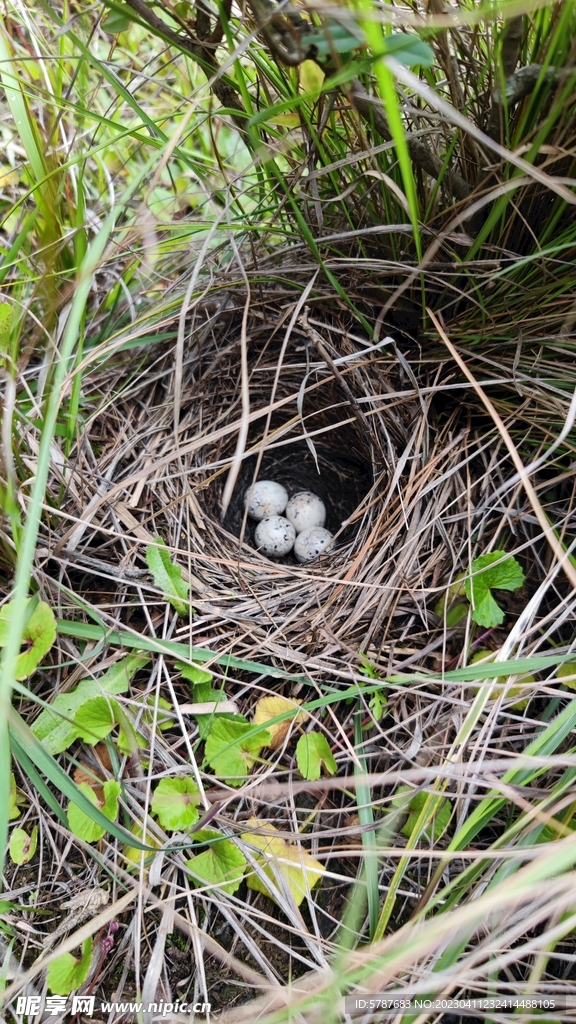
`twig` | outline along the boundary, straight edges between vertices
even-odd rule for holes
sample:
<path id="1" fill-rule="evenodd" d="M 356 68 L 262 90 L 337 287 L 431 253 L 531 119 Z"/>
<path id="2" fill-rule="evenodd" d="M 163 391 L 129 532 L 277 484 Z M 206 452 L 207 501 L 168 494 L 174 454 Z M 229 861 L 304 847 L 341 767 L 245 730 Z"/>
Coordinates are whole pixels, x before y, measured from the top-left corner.
<path id="1" fill-rule="evenodd" d="M 541 65 L 535 64 L 519 68 L 511 77 L 507 78 L 505 85 L 505 92 L 506 100 L 509 105 L 515 105 L 532 91 L 540 80 L 544 84 L 559 82 L 576 73 L 576 67 L 572 66 L 564 68 L 551 67 L 545 68 Z M 501 98 L 501 93 L 494 89 L 493 98 L 498 102 Z"/>
<path id="2" fill-rule="evenodd" d="M 223 519 L 228 509 L 241 467 L 247 443 L 250 420 L 250 394 L 248 360 L 248 317 L 251 301 L 251 293 L 250 284 L 239 252 L 232 234 L 229 241 L 235 253 L 246 288 L 246 295 L 241 326 L 240 367 L 241 417 L 235 453 L 228 474 L 221 502 L 221 513 Z"/>
<path id="3" fill-rule="evenodd" d="M 314 59 L 314 47 L 303 47 L 301 40 L 302 32 L 308 28 L 307 24 L 301 16 L 289 6 L 283 5 L 284 14 L 278 13 L 269 0 L 249 0 L 249 5 L 259 29 L 263 34 L 272 53 L 279 62 L 294 67 L 308 59 Z M 420 140 L 407 136 L 407 143 L 411 158 L 415 164 L 435 179 L 443 175 L 444 182 L 451 195 L 460 200 L 467 199 L 473 189 L 458 173 L 445 167 L 445 162 Z M 383 107 L 368 94 L 358 80 L 354 79 L 347 89 L 351 101 L 364 120 L 372 124 L 383 138 L 390 142 L 392 137 Z M 327 70 L 320 61 L 316 61 L 323 71 Z"/>
<path id="4" fill-rule="evenodd" d="M 313 47 L 306 48 L 302 46 L 301 37 L 304 31 L 309 31 L 309 25 L 289 3 L 283 3 L 279 10 L 268 0 L 248 0 L 248 5 L 252 12 L 255 22 L 266 41 L 273 55 L 279 62 L 288 66 L 297 66 L 313 55 Z"/>
<path id="5" fill-rule="evenodd" d="M 518 61 L 524 33 L 524 17 L 520 16 L 510 20 L 506 25 L 503 31 L 502 37 L 500 66 L 496 69 L 500 77 L 500 85 L 508 81 L 515 71 Z M 505 141 L 504 125 L 509 101 L 506 95 L 506 103 L 504 103 L 501 89 L 494 89 L 492 95 L 492 106 L 487 127 L 487 134 L 501 143 Z"/>

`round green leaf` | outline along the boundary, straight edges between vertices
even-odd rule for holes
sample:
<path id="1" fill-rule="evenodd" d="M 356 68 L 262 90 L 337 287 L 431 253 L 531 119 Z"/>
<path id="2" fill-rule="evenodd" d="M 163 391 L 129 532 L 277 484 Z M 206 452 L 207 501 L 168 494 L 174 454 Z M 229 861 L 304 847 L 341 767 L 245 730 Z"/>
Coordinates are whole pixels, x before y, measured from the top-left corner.
<path id="1" fill-rule="evenodd" d="M 261 749 L 270 742 L 270 733 L 266 730 L 260 730 L 256 735 L 252 734 L 253 726 L 241 720 L 226 720 L 220 715 L 213 723 L 205 747 L 206 759 L 216 773 L 226 777 L 227 784 L 235 786 L 241 785 L 258 756 Z"/>
<path id="2" fill-rule="evenodd" d="M 152 800 L 152 813 L 156 816 L 161 826 L 168 830 L 183 830 L 194 824 L 198 819 L 198 813 L 197 806 L 200 801 L 200 794 L 196 784 L 191 778 L 165 778 L 160 781 L 154 793 Z"/>
<path id="3" fill-rule="evenodd" d="M 186 861 L 186 865 L 192 876 L 202 884 L 213 885 L 232 895 L 239 887 L 243 877 L 246 865 L 246 859 L 233 841 L 224 837 L 216 830 L 208 829 L 201 829 L 194 835 L 194 839 L 200 842 L 211 842 L 209 848 Z"/>
<path id="4" fill-rule="evenodd" d="M 118 704 L 116 701 L 106 696 L 102 695 L 93 698 L 85 702 L 77 711 L 74 719 L 77 730 L 77 735 L 87 743 L 94 745 L 109 734 L 116 725 Z"/>

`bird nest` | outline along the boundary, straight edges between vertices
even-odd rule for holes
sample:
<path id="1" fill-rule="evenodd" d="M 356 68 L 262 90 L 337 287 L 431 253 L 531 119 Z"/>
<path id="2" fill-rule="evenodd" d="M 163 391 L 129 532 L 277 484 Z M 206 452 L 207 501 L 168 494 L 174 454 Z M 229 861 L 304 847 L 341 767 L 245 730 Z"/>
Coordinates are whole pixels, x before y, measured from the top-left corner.
<path id="1" fill-rule="evenodd" d="M 429 587 L 435 584 L 447 560 L 447 535 L 462 526 L 445 527 L 439 544 L 439 519 L 463 488 L 454 471 L 462 452 L 452 443 L 452 423 L 445 429 L 434 428 L 430 397 L 421 394 L 409 366 L 391 338 L 374 347 L 354 322 L 325 302 L 301 310 L 296 292 L 288 302 L 253 303 L 244 324 L 242 295 L 217 317 L 206 310 L 192 322 L 183 352 L 177 397 L 174 393 L 174 353 L 164 353 L 91 428 L 102 436 L 120 431 L 129 439 L 112 457 L 115 485 L 105 498 L 112 519 L 101 520 L 118 536 L 118 517 L 134 539 L 162 537 L 190 584 L 194 643 L 233 644 L 246 656 L 265 656 L 302 665 L 315 658 L 319 668 L 332 651 L 358 651 L 408 633 L 428 622 Z M 299 565 L 291 555 L 277 561 L 265 557 L 255 548 L 252 523 L 245 518 L 243 495 L 256 478 L 276 479 L 292 493 L 306 488 L 320 495 L 327 508 L 327 528 L 335 535 L 334 549 L 306 565 Z M 174 439 L 175 401 L 179 439 Z"/>
<path id="2" fill-rule="evenodd" d="M 380 596 L 369 582 L 376 564 L 381 561 L 378 536 L 394 501 L 394 472 L 406 444 L 412 412 L 409 402 L 393 404 L 387 413 L 382 407 L 394 389 L 391 355 L 385 349 L 373 350 L 365 338 L 317 312 L 301 318 L 289 328 L 255 318 L 243 341 L 241 323 L 233 318 L 226 331 L 227 346 L 192 355 L 182 395 L 182 414 L 190 420 L 181 437 L 183 475 L 179 479 L 201 509 L 202 530 L 197 516 L 191 516 L 178 544 L 190 554 L 194 574 L 203 581 L 213 609 L 217 603 L 223 618 L 242 624 L 257 638 L 260 654 L 266 646 L 272 655 L 285 644 L 302 655 L 316 645 L 315 631 L 327 624 L 349 642 Z M 274 561 L 259 554 L 254 541 L 254 524 L 245 515 L 244 493 L 256 479 L 273 479 L 283 484 L 290 495 L 307 489 L 321 496 L 327 508 L 326 526 L 336 537 L 333 550 L 308 565 L 300 566 L 292 554 Z M 244 406 L 239 372 L 245 347 Z"/>
<path id="3" fill-rule="evenodd" d="M 162 614 L 166 599 L 151 579 L 144 556 L 146 545 L 161 537 L 191 587 L 192 623 L 175 622 L 174 635 L 204 646 L 282 665 L 334 671 L 334 654 L 353 661 L 358 651 L 380 653 L 398 645 L 417 651 L 416 635 L 424 640 L 439 623 L 431 610 L 453 575 L 469 563 L 470 507 L 483 506 L 494 482 L 486 443 L 474 428 L 470 399 L 464 404 L 452 390 L 450 367 L 411 351 L 404 338 L 371 343 L 351 314 L 322 293 L 304 307 L 299 289 L 284 285 L 253 290 L 248 317 L 244 314 L 245 294 L 229 289 L 223 301 L 210 294 L 188 319 L 178 354 L 159 345 L 145 351 L 137 375 L 122 355 L 112 368 L 109 387 L 117 398 L 105 404 L 88 428 L 91 443 L 99 448 L 98 473 L 82 459 L 87 446 L 80 446 L 74 478 L 82 481 L 82 492 L 70 491 L 64 510 L 73 524 L 55 546 L 80 573 L 68 579 L 76 593 L 88 586 L 86 571 L 101 569 L 109 584 L 102 603 L 116 604 L 124 582 L 142 581 L 143 595 Z M 274 561 L 256 550 L 252 522 L 244 516 L 244 493 L 255 479 L 277 479 L 292 494 L 305 488 L 320 495 L 327 508 L 327 527 L 335 536 L 334 548 L 309 564 L 299 565 L 292 554 Z M 135 627 L 140 628 L 139 612 L 130 612 Z"/>

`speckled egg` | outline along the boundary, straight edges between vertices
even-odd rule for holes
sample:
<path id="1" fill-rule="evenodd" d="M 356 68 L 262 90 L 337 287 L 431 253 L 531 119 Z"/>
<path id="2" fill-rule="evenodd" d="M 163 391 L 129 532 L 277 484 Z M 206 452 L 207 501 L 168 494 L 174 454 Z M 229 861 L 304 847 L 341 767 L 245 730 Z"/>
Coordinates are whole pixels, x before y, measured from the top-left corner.
<path id="1" fill-rule="evenodd" d="M 297 536 L 294 546 L 294 553 L 297 559 L 301 563 L 307 563 L 312 561 L 324 552 L 330 550 L 333 535 L 326 529 L 319 527 L 316 527 L 302 532 Z"/>
<path id="2" fill-rule="evenodd" d="M 288 500 L 288 492 L 284 486 L 274 481 L 268 480 L 260 480 L 246 490 L 244 496 L 244 505 L 248 507 L 248 515 L 253 519 L 259 521 L 269 517 L 277 516 L 285 511 Z"/>
<path id="3" fill-rule="evenodd" d="M 309 491 L 301 491 L 292 496 L 288 502 L 285 512 L 286 517 L 293 525 L 297 534 L 318 527 L 323 527 L 326 519 L 326 508 L 320 497 Z"/>
<path id="4" fill-rule="evenodd" d="M 263 554 L 270 558 L 282 557 L 291 551 L 296 538 L 295 528 L 285 517 L 277 515 L 262 520 L 255 529 L 255 541 L 257 549 Z"/>

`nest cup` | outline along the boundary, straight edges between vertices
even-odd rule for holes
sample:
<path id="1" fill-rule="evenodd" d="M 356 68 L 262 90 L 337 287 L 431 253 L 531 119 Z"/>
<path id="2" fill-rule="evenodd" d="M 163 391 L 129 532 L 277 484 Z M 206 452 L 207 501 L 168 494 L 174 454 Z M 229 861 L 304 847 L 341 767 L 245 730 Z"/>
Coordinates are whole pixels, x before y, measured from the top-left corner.
<path id="1" fill-rule="evenodd" d="M 350 400 L 329 368 L 314 354 L 309 371 L 301 352 L 288 348 L 275 392 L 274 404 L 283 403 L 282 408 L 268 416 L 279 352 L 279 344 L 251 352 L 251 414 L 264 413 L 250 425 L 244 456 L 228 508 L 222 518 L 222 501 L 228 473 L 236 450 L 237 434 L 225 439 L 210 452 L 203 452 L 207 464 L 224 463 L 226 471 L 218 473 L 201 493 L 205 510 L 217 529 L 244 543 L 244 557 L 249 547 L 256 558 L 262 558 L 255 550 L 254 532 L 257 524 L 245 516 L 244 495 L 257 479 L 270 479 L 284 485 L 290 497 L 299 491 L 308 490 L 318 495 L 326 506 L 326 528 L 336 536 L 335 550 L 321 559 L 324 571 L 336 555 L 339 563 L 360 529 L 362 514 L 355 516 L 374 482 L 375 464 L 368 424 L 365 430 L 352 410 Z M 285 557 L 273 560 L 274 564 L 300 565 L 292 552 Z M 229 547 L 231 556 L 238 548 L 235 540 Z M 302 398 L 303 380 L 307 390 Z"/>
<path id="2" fill-rule="evenodd" d="M 237 298 L 232 309 L 194 327 L 186 353 L 181 389 L 179 447 L 174 450 L 172 409 L 161 377 L 157 385 L 166 432 L 154 443 L 166 452 L 163 465 L 148 477 L 138 496 L 149 534 L 162 537 L 190 577 L 196 643 L 243 636 L 239 649 L 249 657 L 278 657 L 278 644 L 296 660 L 318 651 L 318 629 L 328 629 L 332 641 L 365 647 L 386 616 L 395 613 L 396 589 L 386 582 L 398 563 L 398 540 L 406 531 L 406 513 L 397 494 L 405 452 L 420 408 L 413 398 L 398 397 L 398 371 L 393 353 L 387 348 L 374 351 L 346 314 L 320 303 L 308 316 L 322 340 L 323 352 L 311 343 L 301 322 L 287 326 L 294 303 L 268 296 L 262 306 L 253 301 L 247 325 L 247 360 L 250 408 L 243 408 L 241 375 L 243 294 Z M 285 485 L 290 494 L 309 489 L 323 499 L 327 510 L 326 526 L 334 536 L 334 548 L 301 566 L 292 553 L 281 559 L 267 558 L 254 547 L 254 523 L 244 516 L 244 492 L 257 479 L 273 479 Z M 246 437 L 229 506 L 223 516 L 223 497 L 248 413 Z M 411 550 L 400 549 L 400 558 L 412 558 Z M 414 570 L 421 579 L 420 562 Z"/>

